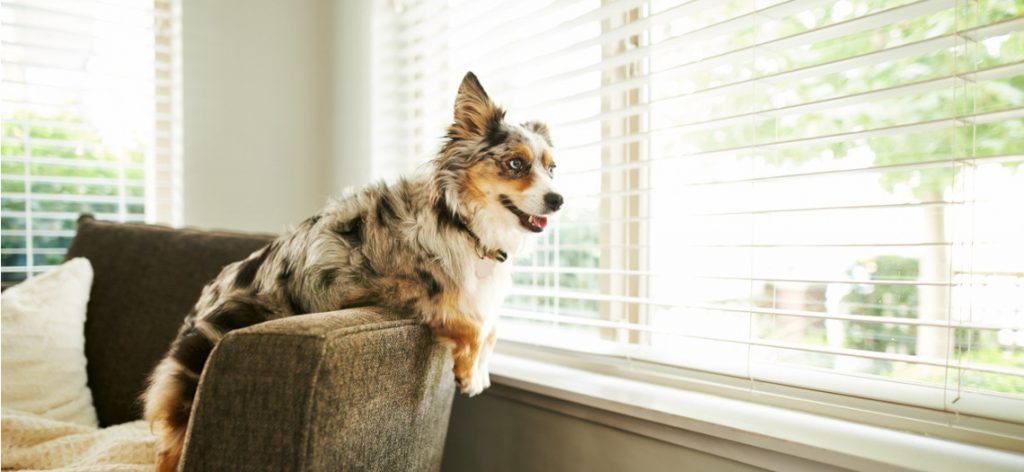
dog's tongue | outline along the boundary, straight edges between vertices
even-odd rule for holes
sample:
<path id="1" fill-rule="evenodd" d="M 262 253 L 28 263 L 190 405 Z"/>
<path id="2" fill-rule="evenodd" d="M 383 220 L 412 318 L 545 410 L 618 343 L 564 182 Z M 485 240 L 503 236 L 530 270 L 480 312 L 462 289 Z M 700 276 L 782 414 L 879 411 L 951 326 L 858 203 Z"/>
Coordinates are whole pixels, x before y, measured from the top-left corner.
<path id="1" fill-rule="evenodd" d="M 529 219 L 532 224 L 542 229 L 546 227 L 547 223 L 547 218 L 542 216 L 533 216 L 531 215 Z"/>

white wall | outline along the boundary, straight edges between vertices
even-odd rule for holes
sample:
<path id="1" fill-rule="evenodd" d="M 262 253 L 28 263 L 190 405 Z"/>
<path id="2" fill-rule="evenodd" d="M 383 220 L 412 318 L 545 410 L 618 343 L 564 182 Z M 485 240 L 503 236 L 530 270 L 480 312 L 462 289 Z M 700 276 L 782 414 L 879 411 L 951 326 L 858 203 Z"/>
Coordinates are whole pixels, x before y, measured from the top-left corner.
<path id="1" fill-rule="evenodd" d="M 323 0 L 183 0 L 182 25 L 183 59 L 185 224 L 194 227 L 270 232 L 278 232 L 312 214 L 344 185 L 364 185 L 368 177 L 369 145 L 368 119 L 369 95 L 369 44 L 357 42 L 359 35 L 368 34 L 369 9 L 363 2 Z M 337 134 L 335 123 L 351 132 Z M 342 95 L 337 93 L 341 83 L 347 84 Z M 357 65 L 364 62 L 368 66 L 360 70 Z"/>
<path id="2" fill-rule="evenodd" d="M 333 29 L 334 101 L 332 132 L 333 155 L 330 178 L 332 188 L 338 190 L 348 187 L 360 188 L 367 183 L 371 176 L 372 128 L 371 98 L 373 94 L 371 79 L 372 75 L 372 48 L 371 33 L 373 0 L 337 0 L 335 4 Z"/>

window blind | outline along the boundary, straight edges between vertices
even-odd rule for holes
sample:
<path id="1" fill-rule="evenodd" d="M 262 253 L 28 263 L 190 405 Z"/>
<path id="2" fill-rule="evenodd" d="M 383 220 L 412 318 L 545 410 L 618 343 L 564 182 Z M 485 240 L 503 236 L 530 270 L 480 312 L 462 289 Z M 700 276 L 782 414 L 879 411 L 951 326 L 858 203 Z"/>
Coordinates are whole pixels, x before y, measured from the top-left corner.
<path id="1" fill-rule="evenodd" d="M 10 0 L 0 6 L 2 26 L 2 93 L 0 100 L 2 123 L 2 281 L 16 282 L 60 263 L 73 234 L 79 213 L 91 213 L 103 220 L 181 223 L 180 188 L 180 46 L 176 27 L 180 12 L 176 0 Z"/>
<path id="2" fill-rule="evenodd" d="M 557 1 L 399 2 L 384 17 L 399 33 L 388 41 L 395 68 L 380 82 L 381 104 L 391 114 L 380 122 L 416 160 L 430 156 L 449 117 L 453 92 L 466 69 L 476 72 L 491 95 L 508 107 L 511 120 L 544 119 L 552 126 L 558 170 L 556 180 L 567 202 L 532 254 L 516 262 L 515 287 L 502 312 L 503 341 L 629 360 L 634 368 L 666 365 L 745 379 L 752 385 L 782 385 L 1024 424 L 1024 221 L 1019 217 L 1024 185 L 1024 2 L 1008 0 Z"/>

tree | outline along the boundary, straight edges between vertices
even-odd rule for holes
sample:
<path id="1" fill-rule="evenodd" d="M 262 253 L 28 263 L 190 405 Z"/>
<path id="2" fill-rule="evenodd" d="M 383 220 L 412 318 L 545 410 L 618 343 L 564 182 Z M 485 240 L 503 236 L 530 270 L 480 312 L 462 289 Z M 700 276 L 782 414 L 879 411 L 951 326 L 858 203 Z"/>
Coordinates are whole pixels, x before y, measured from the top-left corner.
<path id="1" fill-rule="evenodd" d="M 789 83 L 767 80 L 746 97 L 731 97 L 750 104 L 750 111 L 774 110 L 811 101 L 864 93 L 863 99 L 844 104 L 835 110 L 800 112 L 786 116 L 770 113 L 758 114 L 749 122 L 691 136 L 701 152 L 820 136 L 838 135 L 834 142 L 781 149 L 765 146 L 752 157 L 736 157 L 756 160 L 751 165 L 766 165 L 797 172 L 802 165 L 813 162 L 815 168 L 872 167 L 886 169 L 879 174 L 878 184 L 892 194 L 909 194 L 905 201 L 917 202 L 923 215 L 926 248 L 916 262 L 883 253 L 875 257 L 877 265 L 913 266 L 914 281 L 950 281 L 947 204 L 959 197 L 954 188 L 964 167 L 972 165 L 959 160 L 1024 152 L 1024 121 L 1015 118 L 974 125 L 968 120 L 955 127 L 944 125 L 917 131 L 899 129 L 899 125 L 942 120 L 1021 106 L 1024 102 L 1024 75 L 980 80 L 951 79 L 949 85 L 900 96 L 871 96 L 868 92 L 929 81 L 946 76 L 969 76 L 972 72 L 1024 60 L 1024 35 L 1017 31 L 1008 37 L 977 44 L 966 35 L 953 36 L 959 43 L 953 48 L 900 58 Z M 761 51 L 747 67 L 722 67 L 692 81 L 696 89 L 730 83 L 746 75 L 761 77 L 866 54 L 1024 15 L 1024 1 L 991 0 L 977 4 L 970 2 L 937 13 L 798 48 L 781 51 Z M 889 1 L 855 0 L 815 9 L 813 18 L 805 15 L 783 19 L 766 32 L 753 27 L 736 34 L 736 44 L 764 39 L 765 34 L 783 37 L 854 16 L 892 8 Z M 945 359 L 951 348 L 945 330 L 933 328 L 908 331 L 916 343 L 887 340 L 857 327 L 851 333 L 846 346 L 876 351 L 903 350 L 926 358 Z M 945 322 L 949 309 L 949 288 L 943 285 L 919 285 L 916 296 L 902 295 L 899 303 L 915 308 L 908 315 Z M 724 101 L 707 115 L 727 117 L 738 104 Z M 884 297 L 901 291 L 896 285 L 877 285 L 871 295 Z M 847 139 L 842 136 L 852 130 L 884 130 L 868 138 Z M 853 294 L 867 302 L 868 293 Z M 896 277 L 885 270 L 876 276 Z"/>

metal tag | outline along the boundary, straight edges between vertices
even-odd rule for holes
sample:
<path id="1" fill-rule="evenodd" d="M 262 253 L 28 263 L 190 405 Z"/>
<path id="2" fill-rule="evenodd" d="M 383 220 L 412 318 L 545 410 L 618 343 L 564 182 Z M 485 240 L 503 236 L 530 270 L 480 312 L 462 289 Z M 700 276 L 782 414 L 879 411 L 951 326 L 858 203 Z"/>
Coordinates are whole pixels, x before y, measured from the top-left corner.
<path id="1" fill-rule="evenodd" d="M 490 276 L 494 271 L 496 263 L 490 259 L 481 259 L 476 262 L 475 269 L 475 273 L 478 278 L 485 278 Z"/>

